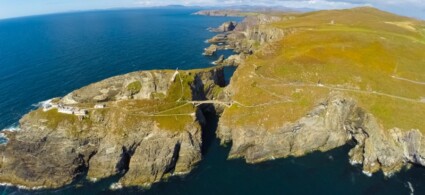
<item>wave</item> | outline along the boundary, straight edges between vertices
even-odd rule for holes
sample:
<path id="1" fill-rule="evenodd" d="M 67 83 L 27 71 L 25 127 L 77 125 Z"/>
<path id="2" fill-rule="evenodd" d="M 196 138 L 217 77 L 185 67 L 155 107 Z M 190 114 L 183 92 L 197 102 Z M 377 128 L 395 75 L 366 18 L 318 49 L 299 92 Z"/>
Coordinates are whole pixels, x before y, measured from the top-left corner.
<path id="1" fill-rule="evenodd" d="M 372 173 L 364 170 L 363 169 L 362 173 L 367 176 L 370 177 L 372 177 Z"/>
<path id="2" fill-rule="evenodd" d="M 5 131 L 13 132 L 21 130 L 19 125 L 16 123 L 14 124 L 10 125 L 12 126 L 7 127 L 0 131 L 0 132 Z M 7 144 L 7 143 L 9 139 L 7 137 L 4 133 L 0 133 L 0 145 Z"/>
<path id="3" fill-rule="evenodd" d="M 414 191 L 415 191 L 412 184 L 410 183 L 412 182 L 407 181 L 407 184 L 410 191 L 410 195 L 414 195 Z"/>
<path id="4" fill-rule="evenodd" d="M 47 99 L 49 100 L 42 101 L 31 105 L 34 107 L 42 107 L 46 105 L 51 103 L 52 101 L 52 99 Z"/>
<path id="5" fill-rule="evenodd" d="M 30 190 L 38 190 L 48 188 L 45 186 L 39 186 L 33 187 L 29 187 L 22 185 L 16 185 L 9 183 L 0 183 L 0 186 L 2 186 L 15 187 L 19 189 Z"/>
<path id="6" fill-rule="evenodd" d="M 0 131 L 8 131 L 13 132 L 21 130 L 21 129 L 18 123 L 15 123 L 7 127 Z"/>

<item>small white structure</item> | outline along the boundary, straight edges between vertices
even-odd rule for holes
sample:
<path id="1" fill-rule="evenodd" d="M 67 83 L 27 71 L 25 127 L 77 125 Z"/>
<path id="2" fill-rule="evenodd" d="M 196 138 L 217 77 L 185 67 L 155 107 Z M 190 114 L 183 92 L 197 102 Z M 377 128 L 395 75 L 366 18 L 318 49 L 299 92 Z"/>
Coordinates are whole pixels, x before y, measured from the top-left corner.
<path id="1" fill-rule="evenodd" d="M 83 116 L 81 117 L 87 116 L 88 112 L 86 109 L 82 109 L 74 107 L 68 106 L 66 106 L 62 104 L 52 103 L 51 100 L 50 100 L 42 104 L 43 110 L 45 112 L 49 111 L 53 109 L 57 109 L 59 113 L 76 115 L 77 116 Z"/>
<path id="2" fill-rule="evenodd" d="M 97 104 L 93 107 L 96 109 L 101 109 L 106 108 L 106 104 Z"/>
<path id="3" fill-rule="evenodd" d="M 61 113 L 66 114 L 70 114 L 78 116 L 85 116 L 89 113 L 88 112 L 87 110 L 73 107 L 66 106 L 60 105 L 58 105 L 58 112 Z"/>

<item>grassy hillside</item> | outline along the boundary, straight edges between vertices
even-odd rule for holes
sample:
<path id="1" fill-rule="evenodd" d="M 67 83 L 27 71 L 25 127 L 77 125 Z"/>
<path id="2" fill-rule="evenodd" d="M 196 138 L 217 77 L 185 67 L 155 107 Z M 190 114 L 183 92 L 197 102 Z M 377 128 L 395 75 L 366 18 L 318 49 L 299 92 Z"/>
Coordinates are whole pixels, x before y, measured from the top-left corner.
<path id="1" fill-rule="evenodd" d="M 240 103 L 225 111 L 223 121 L 229 125 L 254 125 L 259 124 L 269 129 L 280 126 L 285 123 L 294 121 L 303 116 L 316 105 L 327 97 L 333 92 L 339 92 L 355 99 L 360 106 L 377 117 L 387 129 L 397 127 L 404 129 L 419 129 L 425 133 L 425 22 L 395 15 L 372 8 L 357 8 L 348 10 L 321 11 L 295 15 L 293 19 L 271 24 L 275 27 L 283 29 L 291 29 L 293 33 L 286 35 L 284 39 L 278 42 L 264 46 L 236 70 L 231 85 L 235 93 L 234 100 Z"/>

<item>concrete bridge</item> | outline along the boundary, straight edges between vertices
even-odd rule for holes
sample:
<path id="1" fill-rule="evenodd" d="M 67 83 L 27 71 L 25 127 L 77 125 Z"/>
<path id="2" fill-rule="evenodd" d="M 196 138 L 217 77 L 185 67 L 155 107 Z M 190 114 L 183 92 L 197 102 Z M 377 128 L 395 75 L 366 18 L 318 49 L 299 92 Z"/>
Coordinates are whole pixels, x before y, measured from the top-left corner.
<path id="1" fill-rule="evenodd" d="M 222 105 L 228 107 L 232 106 L 233 102 L 227 102 L 215 100 L 203 100 L 199 101 L 188 101 L 188 103 L 190 103 L 196 106 L 199 106 L 203 104 L 217 104 Z"/>

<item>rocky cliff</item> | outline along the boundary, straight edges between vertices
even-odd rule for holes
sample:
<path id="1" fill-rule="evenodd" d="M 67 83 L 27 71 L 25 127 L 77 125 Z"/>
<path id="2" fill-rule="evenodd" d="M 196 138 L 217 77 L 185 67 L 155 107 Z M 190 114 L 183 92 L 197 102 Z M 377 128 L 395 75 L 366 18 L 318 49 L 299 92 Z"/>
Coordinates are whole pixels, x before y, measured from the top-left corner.
<path id="1" fill-rule="evenodd" d="M 289 20 L 293 17 L 284 17 L 261 14 L 255 14 L 257 15 L 248 16 L 240 23 L 236 24 L 233 22 L 226 22 L 214 30 L 214 32 L 224 32 L 215 36 L 207 41 L 213 45 L 205 49 L 205 55 L 213 55 L 217 50 L 232 49 L 238 55 L 234 55 L 222 60 L 217 61 L 215 64 L 220 65 L 228 65 L 235 66 L 241 63 L 245 58 L 247 54 L 251 54 L 256 50 L 265 45 L 282 39 L 284 35 L 292 32 L 292 29 L 282 29 L 274 27 L 270 24 L 285 20 Z"/>
<path id="2" fill-rule="evenodd" d="M 404 131 L 396 128 L 386 131 L 375 117 L 357 105 L 356 101 L 341 94 L 332 93 L 328 99 L 323 101 L 310 111 L 303 117 L 294 122 L 289 122 L 271 129 L 267 129 L 261 126 L 238 126 L 228 120 L 236 120 L 225 113 L 224 113 L 219 124 L 217 135 L 223 143 L 232 141 L 232 147 L 228 158 L 245 158 L 248 163 L 256 163 L 277 158 L 292 156 L 302 156 L 314 151 L 327 151 L 346 144 L 353 144 L 353 148 L 349 154 L 351 164 L 362 164 L 364 172 L 369 175 L 381 170 L 387 175 L 389 175 L 400 170 L 406 163 L 411 163 L 425 166 L 425 149 L 422 147 L 425 143 L 419 130 Z"/>
<path id="3" fill-rule="evenodd" d="M 56 188 L 69 184 L 79 175 L 87 174 L 88 178 L 93 181 L 116 175 L 122 176 L 119 182 L 121 186 L 143 186 L 151 184 L 171 175 L 187 173 L 201 160 L 201 126 L 204 120 L 201 110 L 188 101 L 195 100 L 202 100 L 215 97 L 213 91 L 224 85 L 224 76 L 221 68 L 206 70 L 180 71 L 148 71 L 136 72 L 107 79 L 72 92 L 61 99 L 55 99 L 57 104 L 87 110 L 88 114 L 82 118 L 71 114 L 59 113 L 56 108 L 45 112 L 42 108 L 33 111 L 24 116 L 20 121 L 20 131 L 14 132 L 5 132 L 9 140 L 6 145 L 1 145 L 0 182 L 29 187 Z M 104 104 L 105 108 L 93 108 L 98 103 Z"/>

